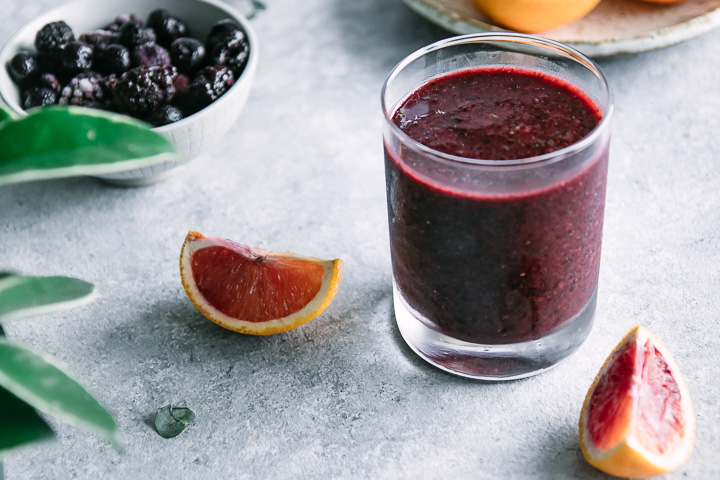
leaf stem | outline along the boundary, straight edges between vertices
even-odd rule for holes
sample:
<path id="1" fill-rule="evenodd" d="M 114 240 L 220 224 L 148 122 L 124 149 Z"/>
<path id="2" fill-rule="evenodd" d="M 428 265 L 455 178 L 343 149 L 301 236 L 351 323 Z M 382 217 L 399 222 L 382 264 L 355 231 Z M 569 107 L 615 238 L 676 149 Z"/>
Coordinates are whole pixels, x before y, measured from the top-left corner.
<path id="1" fill-rule="evenodd" d="M 262 1 L 258 0 L 250 0 L 250 3 L 252 8 L 252 12 L 247 15 L 247 19 L 251 20 L 256 17 L 259 12 L 264 10 L 267 8 L 266 6 Z"/>

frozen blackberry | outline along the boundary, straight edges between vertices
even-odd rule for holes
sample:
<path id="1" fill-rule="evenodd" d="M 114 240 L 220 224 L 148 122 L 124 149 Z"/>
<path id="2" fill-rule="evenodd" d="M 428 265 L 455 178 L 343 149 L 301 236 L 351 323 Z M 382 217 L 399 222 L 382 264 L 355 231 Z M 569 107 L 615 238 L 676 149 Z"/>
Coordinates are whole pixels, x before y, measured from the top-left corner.
<path id="1" fill-rule="evenodd" d="M 40 87 L 33 87 L 26 91 L 23 96 L 23 108 L 27 110 L 31 108 L 56 104 L 58 99 L 58 94 L 50 88 Z"/>
<path id="2" fill-rule="evenodd" d="M 185 74 L 179 73 L 176 77 L 173 83 L 175 87 L 176 91 L 176 98 L 183 96 L 186 92 L 189 85 L 190 81 L 189 77 Z"/>
<path id="3" fill-rule="evenodd" d="M 7 65 L 8 73 L 15 83 L 19 85 L 25 85 L 37 78 L 39 72 L 37 59 L 35 55 L 29 52 L 20 52 L 13 57 Z"/>
<path id="4" fill-rule="evenodd" d="M 127 71 L 131 68 L 131 57 L 129 51 L 125 46 L 118 44 L 111 44 L 104 51 L 99 62 L 100 70 L 108 74 L 121 74 Z"/>
<path id="5" fill-rule="evenodd" d="M 61 93 L 62 87 L 60 82 L 55 75 L 49 73 L 45 73 L 40 75 L 35 85 L 38 87 L 50 89 L 58 95 Z"/>
<path id="6" fill-rule="evenodd" d="M 70 105 L 81 106 L 91 108 L 104 108 L 107 104 L 105 95 L 104 78 L 99 74 L 92 71 L 87 71 L 77 75 L 63 88 L 58 101 L 59 105 Z"/>
<path id="7" fill-rule="evenodd" d="M 189 112 L 196 112 L 209 105 L 223 95 L 234 83 L 234 77 L 232 72 L 228 67 L 222 66 L 206 67 L 198 73 L 190 84 L 184 96 L 184 103 Z"/>
<path id="8" fill-rule="evenodd" d="M 167 66 L 171 64 L 171 57 L 167 50 L 161 46 L 153 42 L 148 42 L 135 48 L 132 55 L 132 62 L 135 67 L 144 66 Z"/>
<path id="9" fill-rule="evenodd" d="M 73 41 L 66 45 L 61 54 L 61 59 L 63 71 L 71 76 L 83 71 L 91 69 L 93 64 L 94 51 L 93 47 L 77 41 Z"/>
<path id="10" fill-rule="evenodd" d="M 114 32 L 106 30 L 97 30 L 92 32 L 84 33 L 79 36 L 79 41 L 91 46 L 94 48 L 96 54 L 100 51 L 105 50 L 110 44 L 117 43 L 117 36 Z"/>
<path id="11" fill-rule="evenodd" d="M 143 19 L 133 14 L 122 14 L 115 18 L 113 22 L 104 27 L 104 30 L 108 30 L 113 32 L 117 32 L 120 28 L 124 24 L 132 21 L 138 23 L 141 27 L 144 26 Z"/>
<path id="12" fill-rule="evenodd" d="M 183 117 L 181 110 L 176 107 L 169 105 L 164 105 L 156 110 L 147 118 L 147 122 L 155 126 L 164 126 L 181 120 Z"/>
<path id="13" fill-rule="evenodd" d="M 35 39 L 35 46 L 39 52 L 51 52 L 56 51 L 71 42 L 75 40 L 75 38 L 71 28 L 63 21 L 58 21 L 44 25 L 37 33 Z"/>
<path id="14" fill-rule="evenodd" d="M 69 26 L 63 21 L 48 23 L 36 33 L 35 44 L 37 51 L 37 58 L 39 70 L 56 74 L 63 72 L 62 57 L 62 51 L 67 44 L 75 40 L 74 34 Z"/>
<path id="15" fill-rule="evenodd" d="M 155 41 L 156 38 L 154 32 L 150 29 L 143 28 L 142 24 L 136 21 L 129 21 L 121 26 L 118 32 L 118 42 L 133 50 L 136 46 Z"/>
<path id="16" fill-rule="evenodd" d="M 246 35 L 244 31 L 235 21 L 229 19 L 225 19 L 214 24 L 209 33 L 206 41 L 206 45 L 209 50 L 212 51 L 217 47 L 222 45 L 226 47 L 246 40 Z"/>
<path id="17" fill-rule="evenodd" d="M 104 85 L 106 93 L 107 94 L 111 94 L 113 93 L 115 88 L 119 82 L 119 76 L 114 73 L 109 75 L 104 79 Z"/>
<path id="18" fill-rule="evenodd" d="M 175 40 L 170 47 L 170 53 L 173 65 L 177 67 L 180 72 L 189 73 L 193 73 L 203 66 L 205 59 L 205 48 L 202 42 L 193 38 L 186 37 Z"/>
<path id="19" fill-rule="evenodd" d="M 63 73 L 62 54 L 62 49 L 58 49 L 52 52 L 40 51 L 37 54 L 38 69 L 42 72 L 46 72 L 60 75 Z"/>
<path id="20" fill-rule="evenodd" d="M 177 70 L 171 66 L 153 66 L 149 67 L 137 67 L 123 74 L 113 91 L 113 102 L 121 112 L 127 113 L 141 118 L 146 116 L 161 106 L 170 102 L 174 97 L 176 93 L 174 82 L 177 76 Z"/>
<path id="21" fill-rule="evenodd" d="M 23 93 L 23 107 L 27 109 L 35 107 L 51 105 L 57 103 L 58 97 L 62 88 L 60 83 L 53 74 L 46 73 L 40 75 L 37 79 L 32 82 L 32 86 L 26 89 Z"/>
<path id="22" fill-rule="evenodd" d="M 113 73 L 104 78 L 103 82 L 103 86 L 105 94 L 106 105 L 105 109 L 116 111 L 114 97 L 115 89 L 119 82 L 119 76 Z"/>
<path id="23" fill-rule="evenodd" d="M 249 46 L 245 40 L 227 47 L 223 47 L 222 45 L 218 45 L 215 49 L 210 62 L 214 65 L 222 65 L 231 69 L 236 79 L 241 75 L 247 65 L 249 54 Z"/>
<path id="24" fill-rule="evenodd" d="M 147 25 L 154 30 L 157 36 L 157 42 L 167 48 L 169 48 L 173 41 L 179 38 L 189 36 L 189 31 L 187 26 L 183 21 L 172 15 L 166 10 L 162 9 L 158 9 L 151 12 L 148 18 Z"/>

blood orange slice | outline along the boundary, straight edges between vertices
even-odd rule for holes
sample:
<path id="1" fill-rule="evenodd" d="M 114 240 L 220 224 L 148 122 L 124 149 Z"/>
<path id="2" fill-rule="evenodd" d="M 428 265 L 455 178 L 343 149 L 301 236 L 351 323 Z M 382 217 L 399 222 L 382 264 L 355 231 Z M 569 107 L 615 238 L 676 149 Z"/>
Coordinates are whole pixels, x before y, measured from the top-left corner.
<path id="1" fill-rule="evenodd" d="M 612 475 L 630 478 L 646 478 L 674 471 L 681 467 L 689 458 L 693 448 L 695 432 L 695 417 L 688 389 L 677 365 L 668 351 L 652 333 L 638 325 L 630 331 L 607 359 L 586 396 L 579 423 L 580 445 L 586 460 L 595 467 Z"/>
<path id="2" fill-rule="evenodd" d="M 180 256 L 180 270 L 182 282 L 188 297 L 199 311 L 210 320 L 228 329 L 245 334 L 266 335 L 282 332 L 298 327 L 316 317 L 329 305 L 337 291 L 340 282 L 343 263 L 340 259 L 328 260 L 296 255 L 288 252 L 278 253 L 250 247 L 228 240 L 190 231 L 185 239 Z"/>

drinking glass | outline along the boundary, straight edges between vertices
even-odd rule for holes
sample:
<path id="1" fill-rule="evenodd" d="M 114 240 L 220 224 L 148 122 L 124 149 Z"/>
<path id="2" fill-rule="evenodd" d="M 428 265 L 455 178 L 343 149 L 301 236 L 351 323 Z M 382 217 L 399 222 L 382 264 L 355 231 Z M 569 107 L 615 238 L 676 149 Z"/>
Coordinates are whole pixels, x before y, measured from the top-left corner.
<path id="1" fill-rule="evenodd" d="M 417 354 L 437 367 L 458 375 L 489 380 L 515 379 L 540 373 L 567 357 L 581 345 L 591 330 L 596 306 L 611 120 L 613 109 L 611 94 L 600 67 L 581 53 L 563 44 L 531 35 L 511 33 L 480 33 L 450 38 L 422 48 L 401 61 L 390 73 L 382 89 L 383 132 L 395 316 L 402 337 Z M 510 160 L 469 159 L 434 150 L 409 137 L 393 120 L 396 111 L 411 94 L 432 79 L 463 70 L 509 67 L 553 77 L 577 90 L 596 106 L 602 118 L 590 133 L 569 147 L 533 157 Z"/>

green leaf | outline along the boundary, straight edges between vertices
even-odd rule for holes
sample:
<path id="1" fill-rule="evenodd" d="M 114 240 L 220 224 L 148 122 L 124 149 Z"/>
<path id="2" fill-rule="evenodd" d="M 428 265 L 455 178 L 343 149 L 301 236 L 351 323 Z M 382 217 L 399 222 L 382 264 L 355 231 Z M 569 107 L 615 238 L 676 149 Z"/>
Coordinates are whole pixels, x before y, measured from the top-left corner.
<path id="1" fill-rule="evenodd" d="M 5 120 L 13 118 L 10 113 L 0 108 L 0 123 L 4 121 Z"/>
<path id="2" fill-rule="evenodd" d="M 0 271 L 0 291 L 4 290 L 3 289 L 3 284 L 9 284 L 9 281 L 5 281 L 8 279 L 15 276 L 16 275 L 12 272 L 4 271 Z M 4 337 L 5 333 L 3 329 L 1 323 L 0 325 L 0 337 Z M 2 480 L 1 476 L 0 480 Z"/>
<path id="3" fill-rule="evenodd" d="M 95 297 L 95 290 L 92 284 L 78 279 L 52 276 L 48 277 L 28 276 L 12 274 L 0 277 L 0 323 L 28 316 L 53 312 L 71 308 L 87 303 Z"/>
<path id="4" fill-rule="evenodd" d="M 17 275 L 16 273 L 9 271 L 0 271 L 0 281 L 7 278 Z"/>
<path id="5" fill-rule="evenodd" d="M 105 174 L 148 166 L 170 160 L 181 163 L 185 161 L 168 139 L 150 129 L 149 125 L 128 117 L 99 110 L 76 107 L 53 106 L 34 110 L 26 117 L 0 123 L 0 185 L 27 181 L 83 175 Z"/>
<path id="6" fill-rule="evenodd" d="M 31 406 L 3 388 L 0 389 L 0 460 L 8 450 L 30 443 L 46 441 L 54 438 L 54 433 L 48 425 Z"/>
<path id="7" fill-rule="evenodd" d="M 195 413 L 188 408 L 182 407 L 171 407 L 171 414 L 174 418 L 182 423 L 186 426 L 191 423 L 195 420 Z"/>
<path id="8" fill-rule="evenodd" d="M 5 286 L 13 285 L 16 280 L 16 277 L 20 274 L 10 271 L 0 271 L 0 290 L 4 290 Z"/>
<path id="9" fill-rule="evenodd" d="M 174 407 L 168 405 L 159 409 L 155 418 L 155 425 L 157 433 L 165 438 L 172 438 L 180 434 L 185 428 L 189 424 L 194 421 L 195 415 L 193 411 L 184 407 Z"/>
<path id="10" fill-rule="evenodd" d="M 21 345 L 0 338 L 0 385 L 33 407 L 68 423 L 82 427 L 100 434 L 110 441 L 118 451 L 122 451 L 122 444 L 117 426 L 108 411 L 83 387 L 66 373 L 50 358 Z"/>

